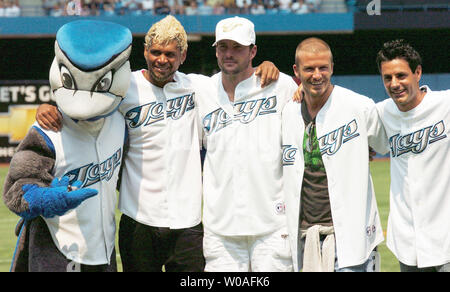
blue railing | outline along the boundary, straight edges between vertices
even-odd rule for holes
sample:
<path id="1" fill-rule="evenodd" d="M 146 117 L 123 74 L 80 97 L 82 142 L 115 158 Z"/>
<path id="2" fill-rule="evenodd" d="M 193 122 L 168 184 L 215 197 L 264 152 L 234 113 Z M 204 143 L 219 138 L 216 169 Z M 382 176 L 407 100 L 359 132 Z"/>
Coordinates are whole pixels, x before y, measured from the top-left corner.
<path id="1" fill-rule="evenodd" d="M 301 33 L 340 32 L 352 32 L 354 29 L 353 13 L 317 13 L 300 15 L 295 14 L 259 15 L 244 15 L 255 24 L 255 29 L 258 34 L 274 34 L 281 33 L 285 34 L 303 32 Z M 0 18 L 0 37 L 29 36 L 40 36 L 44 35 L 51 36 L 55 35 L 59 27 L 68 22 L 82 18 L 90 18 L 101 19 L 121 24 L 129 28 L 134 35 L 144 35 L 152 24 L 165 16 L 160 15 L 144 16 L 125 15 L 123 16 L 102 16 L 92 17 L 71 16 L 59 17 L 30 17 Z M 178 15 L 177 18 L 185 28 L 188 34 L 209 35 L 213 35 L 218 21 L 231 15 L 187 16 L 189 15 Z"/>

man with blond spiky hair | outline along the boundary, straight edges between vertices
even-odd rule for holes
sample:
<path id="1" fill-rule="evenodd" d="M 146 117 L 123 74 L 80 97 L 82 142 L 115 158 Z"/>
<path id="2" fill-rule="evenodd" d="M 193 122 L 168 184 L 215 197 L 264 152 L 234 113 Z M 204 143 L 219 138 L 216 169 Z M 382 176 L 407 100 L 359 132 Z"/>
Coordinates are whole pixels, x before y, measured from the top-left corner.
<path id="1" fill-rule="evenodd" d="M 128 132 L 128 151 L 124 156 L 120 190 L 119 208 L 122 213 L 119 230 L 119 248 L 124 271 L 161 271 L 164 265 L 165 271 L 184 272 L 200 272 L 204 270 L 205 262 L 203 255 L 203 226 L 201 222 L 202 192 L 201 162 L 200 155 L 201 140 L 200 133 L 201 129 L 197 119 L 197 100 L 201 98 L 205 99 L 215 94 L 215 87 L 208 77 L 195 74 L 186 75 L 178 71 L 181 64 L 185 61 L 187 53 L 187 34 L 179 21 L 170 15 L 152 25 L 145 37 L 144 52 L 147 68 L 133 72 L 127 96 L 120 106 L 119 111 L 124 115 Z M 57 109 L 48 105 L 39 108 L 36 117 L 39 123 L 45 128 L 59 129 Z M 278 73 L 271 64 L 257 68 L 264 80 L 271 80 Z"/>
<path id="2" fill-rule="evenodd" d="M 201 216 L 202 189 L 199 136 L 196 123 L 194 96 L 202 94 L 191 78 L 177 70 L 186 59 L 187 49 L 187 35 L 181 24 L 171 15 L 152 25 L 145 37 L 144 56 L 147 63 L 147 69 L 135 71 L 132 75 L 130 88 L 127 95 L 129 99 L 121 105 L 120 110 L 125 117 L 128 130 L 130 148 L 125 158 L 120 190 L 119 208 L 122 214 L 119 231 L 119 245 L 124 271 L 161 271 L 163 265 L 166 271 L 178 271 L 199 272 L 204 270 L 204 261 L 202 249 L 203 231 Z M 205 87 L 209 78 L 203 76 Z"/>
<path id="3" fill-rule="evenodd" d="M 167 83 L 173 80 L 174 75 L 180 65 L 185 61 L 188 47 L 187 40 L 187 35 L 181 24 L 174 17 L 169 15 L 153 25 L 149 30 L 145 37 L 145 44 L 144 56 L 147 62 L 149 69 L 143 74 L 150 74 L 147 79 L 155 85 L 163 87 Z M 152 54 L 150 53 L 150 49 L 155 46 L 158 47 L 172 47 L 180 53 L 180 55 L 176 56 L 175 52 L 171 52 L 170 57 L 177 57 L 175 64 L 169 61 L 166 70 L 161 70 L 164 65 L 160 66 L 163 62 L 155 63 L 155 68 L 150 62 L 158 58 L 151 58 Z M 159 57 L 160 52 L 158 52 L 158 55 L 154 57 Z"/>

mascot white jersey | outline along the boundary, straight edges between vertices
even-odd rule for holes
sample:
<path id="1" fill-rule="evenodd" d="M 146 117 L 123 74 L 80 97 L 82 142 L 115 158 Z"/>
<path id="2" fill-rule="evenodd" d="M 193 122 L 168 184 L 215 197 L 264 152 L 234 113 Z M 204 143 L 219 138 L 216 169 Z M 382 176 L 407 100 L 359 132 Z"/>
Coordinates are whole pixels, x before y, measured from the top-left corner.
<path id="1" fill-rule="evenodd" d="M 36 122 L 19 146 L 11 162 L 10 169 L 5 182 L 3 198 L 9 209 L 23 218 L 17 232 L 19 237 L 11 267 L 11 271 L 65 271 L 69 270 L 92 271 L 116 271 L 114 249 L 115 225 L 116 186 L 123 153 L 123 146 L 125 135 L 125 125 L 123 117 L 117 110 L 128 88 L 131 71 L 128 60 L 131 50 L 132 35 L 130 31 L 121 25 L 100 21 L 82 20 L 67 23 L 57 31 L 55 46 L 55 57 L 50 70 L 50 84 L 58 107 L 63 116 L 63 127 L 59 133 L 43 130 Z"/>

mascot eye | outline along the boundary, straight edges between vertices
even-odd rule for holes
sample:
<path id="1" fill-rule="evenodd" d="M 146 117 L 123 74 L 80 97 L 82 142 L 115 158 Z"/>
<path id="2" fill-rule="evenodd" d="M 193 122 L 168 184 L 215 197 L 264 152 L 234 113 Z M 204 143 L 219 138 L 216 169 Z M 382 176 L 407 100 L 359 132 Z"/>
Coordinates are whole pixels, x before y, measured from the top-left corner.
<path id="1" fill-rule="evenodd" d="M 97 84 L 95 88 L 95 91 L 102 92 L 106 92 L 110 89 L 112 82 L 112 73 L 111 71 L 109 72 L 101 78 L 101 79 Z"/>
<path id="2" fill-rule="evenodd" d="M 65 66 L 61 66 L 61 70 L 60 68 L 61 74 L 61 79 L 63 86 L 67 89 L 75 89 L 75 85 L 72 77 L 69 71 Z"/>

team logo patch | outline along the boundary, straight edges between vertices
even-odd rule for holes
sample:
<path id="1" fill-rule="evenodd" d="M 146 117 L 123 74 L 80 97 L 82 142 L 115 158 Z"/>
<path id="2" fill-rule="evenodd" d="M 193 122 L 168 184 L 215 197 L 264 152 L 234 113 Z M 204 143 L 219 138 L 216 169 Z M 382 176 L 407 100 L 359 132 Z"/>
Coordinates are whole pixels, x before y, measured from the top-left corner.
<path id="1" fill-rule="evenodd" d="M 242 24 L 240 23 L 232 23 L 228 24 L 224 24 L 222 28 L 223 32 L 229 32 L 235 29 L 240 26 L 242 26 Z"/>
<path id="2" fill-rule="evenodd" d="M 392 157 L 397 157 L 409 152 L 411 152 L 414 154 L 418 154 L 422 152 L 426 149 L 428 145 L 448 137 L 445 133 L 445 125 L 443 120 L 435 124 L 421 129 L 412 133 L 407 134 L 402 136 L 399 134 L 393 136 L 389 138 L 390 148 Z"/>
<path id="3" fill-rule="evenodd" d="M 298 150 L 298 148 L 294 147 L 291 146 L 293 145 L 282 145 L 283 154 L 282 155 L 283 162 L 283 166 L 287 166 L 292 165 L 295 163 L 295 156 Z"/>
<path id="4" fill-rule="evenodd" d="M 372 226 L 367 226 L 366 229 L 366 234 L 369 238 L 370 237 L 376 233 L 376 226 L 374 225 L 370 225 Z"/>
<path id="5" fill-rule="evenodd" d="M 208 114 L 204 117 L 202 122 L 205 133 L 209 135 L 222 129 L 231 124 L 233 120 L 238 121 L 244 124 L 250 123 L 256 119 L 259 116 L 271 114 L 276 112 L 277 99 L 275 95 L 271 97 L 265 98 L 238 103 L 234 104 L 234 116 L 230 117 L 224 110 L 220 108 Z"/>
<path id="6" fill-rule="evenodd" d="M 191 110 L 195 107 L 194 99 L 195 93 L 184 95 L 173 99 L 167 100 L 166 111 L 164 109 L 164 105 L 161 103 L 153 102 L 140 106 L 134 108 L 130 110 L 125 114 L 125 118 L 127 122 L 129 127 L 134 128 L 150 125 L 159 121 L 163 120 L 165 116 L 174 120 L 180 119 L 187 112 Z"/>
<path id="7" fill-rule="evenodd" d="M 338 128 L 319 138 L 318 139 L 320 151 L 322 156 L 325 155 L 333 155 L 338 152 L 342 145 L 359 136 L 358 129 L 358 125 L 356 119 L 353 119 L 352 121 Z"/>
<path id="8" fill-rule="evenodd" d="M 118 169 L 121 163 L 122 149 L 120 148 L 110 157 L 101 163 L 98 164 L 90 163 L 76 169 L 67 172 L 64 176 L 68 176 L 70 184 L 78 180 L 82 182 L 82 187 L 87 187 L 92 185 L 100 181 L 104 180 L 109 181 L 113 175 L 116 169 Z"/>
<path id="9" fill-rule="evenodd" d="M 275 207 L 276 214 L 280 215 L 281 214 L 285 214 L 285 204 L 283 203 L 277 203 Z"/>

